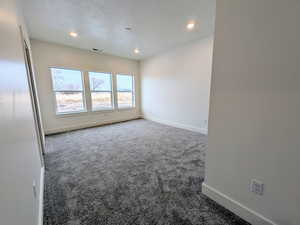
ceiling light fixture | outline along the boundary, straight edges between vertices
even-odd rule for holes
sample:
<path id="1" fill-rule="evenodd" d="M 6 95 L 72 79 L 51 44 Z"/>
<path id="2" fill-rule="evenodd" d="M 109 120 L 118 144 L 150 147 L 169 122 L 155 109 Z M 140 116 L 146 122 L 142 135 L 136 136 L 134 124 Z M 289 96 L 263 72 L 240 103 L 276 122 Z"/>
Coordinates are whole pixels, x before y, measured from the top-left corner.
<path id="1" fill-rule="evenodd" d="M 135 54 L 139 54 L 140 52 L 141 51 L 137 48 L 135 48 L 134 51 Z"/>
<path id="2" fill-rule="evenodd" d="M 73 37 L 77 37 L 79 35 L 75 32 L 70 32 L 69 35 Z"/>
<path id="3" fill-rule="evenodd" d="M 189 22 L 186 27 L 188 30 L 193 30 L 195 26 L 195 22 Z"/>
<path id="4" fill-rule="evenodd" d="M 133 29 L 130 27 L 126 27 L 125 30 L 130 31 Z"/>

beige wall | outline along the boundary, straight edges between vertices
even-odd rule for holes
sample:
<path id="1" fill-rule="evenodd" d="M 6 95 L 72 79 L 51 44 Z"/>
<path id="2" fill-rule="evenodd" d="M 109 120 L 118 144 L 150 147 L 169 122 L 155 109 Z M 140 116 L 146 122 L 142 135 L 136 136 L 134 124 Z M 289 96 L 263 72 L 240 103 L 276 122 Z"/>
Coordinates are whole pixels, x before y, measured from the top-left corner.
<path id="1" fill-rule="evenodd" d="M 300 100 L 300 43 L 300 31 L 299 27 L 300 15 L 300 0 L 253 0 L 249 1 L 233 0 L 217 1 L 217 14 L 210 109 L 209 124 L 209 144 L 206 161 L 206 175 L 204 191 L 217 200 L 250 221 L 255 225 L 267 224 L 290 225 L 300 225 L 300 196 L 299 192 L 300 182 Z M 254 178 L 260 180 L 265 184 L 265 194 L 261 196 L 250 193 L 250 181 Z"/>
<path id="2" fill-rule="evenodd" d="M 142 109 L 144 117 L 164 123 L 204 133 L 207 133 L 207 126 L 209 102 L 210 84 L 212 63 L 213 37 L 208 37 L 184 45 L 164 53 L 141 62 L 141 78 L 142 100 Z"/>
<path id="3" fill-rule="evenodd" d="M 0 225 L 15 225 L 19 224 L 28 225 L 35 225 L 39 223 L 39 206 L 41 202 L 40 195 L 42 189 L 40 183 L 42 172 L 42 166 L 39 152 L 38 141 L 36 134 L 34 119 L 27 77 L 19 25 L 23 25 L 23 29 L 26 39 L 28 40 L 27 34 L 20 11 L 14 0 L 0 0 L 0 64 L 0 181 Z M 36 183 L 36 197 L 33 193 L 33 183 Z"/>
<path id="4" fill-rule="evenodd" d="M 41 41 L 32 40 L 31 43 L 36 72 L 38 92 L 41 104 L 41 109 L 44 128 L 46 133 L 50 133 L 101 124 L 108 122 L 112 122 L 135 118 L 140 116 L 140 108 L 139 65 L 138 61 L 123 58 L 109 55 L 95 53 L 87 51 Z M 51 76 L 49 67 L 58 67 L 91 71 L 131 74 L 135 75 L 136 91 L 136 108 L 129 110 L 117 110 L 113 112 L 91 112 L 61 116 L 56 116 L 53 94 L 51 87 Z"/>

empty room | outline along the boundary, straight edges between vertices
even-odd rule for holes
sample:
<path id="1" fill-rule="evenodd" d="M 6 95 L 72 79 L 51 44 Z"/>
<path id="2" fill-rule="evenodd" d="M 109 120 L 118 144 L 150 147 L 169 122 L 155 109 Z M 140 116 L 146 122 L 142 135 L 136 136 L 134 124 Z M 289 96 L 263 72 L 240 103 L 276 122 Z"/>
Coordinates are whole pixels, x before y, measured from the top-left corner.
<path id="1" fill-rule="evenodd" d="M 300 79 L 299 71 L 300 49 L 299 40 L 300 2 L 296 0 L 221 0 L 25 0 L 0 0 L 0 160 L 0 225 L 264 225 L 300 225 L 300 177 L 299 173 Z"/>

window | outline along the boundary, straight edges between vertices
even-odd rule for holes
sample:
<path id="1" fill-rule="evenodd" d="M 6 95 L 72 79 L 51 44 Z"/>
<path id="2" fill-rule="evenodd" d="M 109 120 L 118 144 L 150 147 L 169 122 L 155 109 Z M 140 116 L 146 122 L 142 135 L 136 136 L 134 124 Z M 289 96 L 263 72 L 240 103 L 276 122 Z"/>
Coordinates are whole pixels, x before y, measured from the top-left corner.
<path id="1" fill-rule="evenodd" d="M 53 68 L 51 68 L 52 79 L 53 87 L 56 103 L 56 114 L 65 113 L 80 112 L 85 111 L 85 107 L 83 82 L 82 75 L 81 71 Z"/>
<path id="2" fill-rule="evenodd" d="M 56 111 L 56 115 L 83 112 L 91 112 L 117 109 L 135 108 L 135 87 L 134 76 L 122 74 L 113 74 L 109 72 L 92 72 L 68 69 L 50 68 L 52 80 L 53 93 L 55 101 Z"/>
<path id="3" fill-rule="evenodd" d="M 118 74 L 116 77 L 117 85 L 117 98 L 118 108 L 130 108 L 134 107 L 134 81 L 133 76 L 129 75 L 122 75 Z"/>
<path id="4" fill-rule="evenodd" d="M 89 72 L 89 78 L 91 95 L 92 105 L 92 109 L 93 111 L 102 110 L 106 110 L 113 109 L 113 103 L 112 98 L 113 100 L 112 89 L 111 74 L 107 73 L 103 73 Z"/>

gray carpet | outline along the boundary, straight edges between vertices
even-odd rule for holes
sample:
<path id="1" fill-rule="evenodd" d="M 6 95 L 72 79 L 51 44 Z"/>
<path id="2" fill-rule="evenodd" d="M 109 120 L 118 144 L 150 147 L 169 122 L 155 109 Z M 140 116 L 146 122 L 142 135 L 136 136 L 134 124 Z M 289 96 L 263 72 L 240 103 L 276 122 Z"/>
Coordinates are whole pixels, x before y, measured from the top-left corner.
<path id="1" fill-rule="evenodd" d="M 249 225 L 247 223 L 207 198 L 201 192 L 201 184 L 204 178 L 204 166 L 205 152 L 207 148 L 207 137 L 200 134 L 167 126 L 144 120 L 136 120 L 117 124 L 47 136 L 45 161 L 46 167 L 45 180 L 44 225 L 205 225 Z"/>

